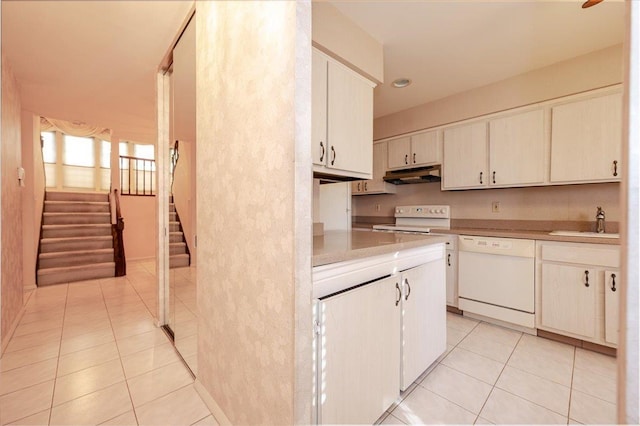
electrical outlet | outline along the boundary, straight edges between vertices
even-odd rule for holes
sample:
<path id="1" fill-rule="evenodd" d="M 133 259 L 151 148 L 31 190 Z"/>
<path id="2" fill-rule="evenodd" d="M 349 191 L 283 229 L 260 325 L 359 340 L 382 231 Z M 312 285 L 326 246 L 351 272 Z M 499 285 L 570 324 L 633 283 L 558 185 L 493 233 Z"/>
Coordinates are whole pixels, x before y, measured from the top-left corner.
<path id="1" fill-rule="evenodd" d="M 492 211 L 493 213 L 497 213 L 500 212 L 500 202 L 496 201 L 492 202 Z"/>
<path id="2" fill-rule="evenodd" d="M 380 212 L 381 209 L 381 205 L 379 204 L 375 204 L 375 210 L 376 212 Z"/>

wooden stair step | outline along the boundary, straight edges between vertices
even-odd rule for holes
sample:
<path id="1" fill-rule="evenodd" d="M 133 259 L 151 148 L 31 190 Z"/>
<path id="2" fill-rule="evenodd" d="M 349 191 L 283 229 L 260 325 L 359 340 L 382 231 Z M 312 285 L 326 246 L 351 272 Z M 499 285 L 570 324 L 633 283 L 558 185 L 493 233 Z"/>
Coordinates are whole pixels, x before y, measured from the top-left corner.
<path id="1" fill-rule="evenodd" d="M 48 285 L 86 280 L 111 277 L 115 276 L 115 262 L 106 262 L 96 264 L 40 269 L 37 273 L 37 282 L 38 286 Z"/>
<path id="2" fill-rule="evenodd" d="M 169 259 L 169 265 L 170 269 L 182 267 L 188 267 L 190 263 L 190 257 L 187 253 L 183 254 L 171 255 Z"/>
<path id="3" fill-rule="evenodd" d="M 49 212 L 45 212 L 43 215 L 43 225 L 66 224 L 111 224 L 111 213 L 63 213 L 57 212 L 53 213 Z"/>
<path id="4" fill-rule="evenodd" d="M 109 202 L 81 201 L 44 201 L 44 212 L 73 212 L 77 213 L 82 212 L 97 212 L 110 213 L 110 207 Z"/>
<path id="5" fill-rule="evenodd" d="M 107 224 L 74 224 L 52 225 L 42 225 L 42 234 L 43 238 L 56 238 L 100 236 L 111 236 L 111 223 Z"/>
<path id="6" fill-rule="evenodd" d="M 112 262 L 114 257 L 114 250 L 108 248 L 106 249 L 71 251 L 67 251 L 43 253 L 39 254 L 39 269 L 57 268 L 58 267 L 73 266 Z"/>
<path id="7" fill-rule="evenodd" d="M 101 192 L 87 192 L 65 191 L 45 191 L 45 201 L 84 201 L 109 202 L 109 194 Z"/>
<path id="8" fill-rule="evenodd" d="M 40 252 L 45 253 L 65 251 L 94 250 L 108 248 L 113 248 L 113 240 L 111 236 L 99 236 L 97 237 L 92 236 L 88 237 L 53 238 L 43 238 L 40 242 Z"/>

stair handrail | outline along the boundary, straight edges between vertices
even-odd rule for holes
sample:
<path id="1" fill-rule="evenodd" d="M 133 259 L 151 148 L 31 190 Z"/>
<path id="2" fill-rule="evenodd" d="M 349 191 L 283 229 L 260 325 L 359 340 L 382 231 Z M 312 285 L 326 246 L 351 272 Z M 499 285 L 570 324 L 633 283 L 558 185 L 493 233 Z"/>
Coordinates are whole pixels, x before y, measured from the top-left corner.
<path id="1" fill-rule="evenodd" d="M 119 193 L 118 188 L 112 190 L 115 207 L 115 224 L 112 220 L 112 233 L 114 250 L 115 276 L 117 277 L 126 275 L 126 261 L 123 236 L 124 222 L 121 211 Z"/>
<path id="2" fill-rule="evenodd" d="M 170 180 L 171 178 L 170 187 L 170 194 L 173 195 L 173 188 L 175 177 L 175 172 L 176 168 L 179 158 L 179 140 L 176 140 L 171 155 L 170 159 L 171 167 L 171 173 Z"/>

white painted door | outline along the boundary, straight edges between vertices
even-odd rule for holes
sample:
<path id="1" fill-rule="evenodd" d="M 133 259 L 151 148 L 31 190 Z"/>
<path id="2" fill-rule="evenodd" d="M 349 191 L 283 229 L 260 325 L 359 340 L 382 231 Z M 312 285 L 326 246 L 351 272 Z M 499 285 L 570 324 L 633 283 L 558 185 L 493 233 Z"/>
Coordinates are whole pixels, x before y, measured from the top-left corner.
<path id="1" fill-rule="evenodd" d="M 351 212 L 351 185 L 348 181 L 339 183 L 323 184 L 319 186 L 319 219 L 324 225 L 324 231 L 350 231 L 352 219 Z"/>
<path id="2" fill-rule="evenodd" d="M 403 137 L 396 139 L 390 140 L 387 142 L 388 146 L 388 169 L 403 169 L 409 167 L 411 150 L 411 137 Z"/>
<path id="3" fill-rule="evenodd" d="M 413 135 L 411 137 L 411 156 L 410 161 L 412 166 L 421 166 L 441 164 L 442 158 L 442 154 L 441 143 L 438 138 L 439 131 L 432 131 Z"/>
<path id="4" fill-rule="evenodd" d="M 392 276 L 321 301 L 319 309 L 321 331 L 320 340 L 322 356 L 319 363 L 319 424 L 372 424 L 399 396 L 400 380 L 399 368 L 400 362 L 400 276 Z"/>
<path id="5" fill-rule="evenodd" d="M 328 93 L 327 97 L 328 107 L 327 132 L 329 144 L 327 163 L 327 167 L 334 169 L 371 175 L 372 171 L 373 117 L 373 89 L 370 84 L 354 72 L 340 64 L 328 62 Z"/>
<path id="6" fill-rule="evenodd" d="M 617 345 L 619 337 L 619 301 L 620 275 L 618 270 L 607 270 L 605 273 L 605 285 L 604 289 L 605 295 L 605 341 Z"/>
<path id="7" fill-rule="evenodd" d="M 596 294 L 598 281 L 597 270 L 592 268 L 544 263 L 542 267 L 541 288 L 541 324 L 547 327 L 576 334 L 591 339 L 595 338 Z"/>
<path id="8" fill-rule="evenodd" d="M 489 185 L 514 185 L 543 183 L 545 179 L 546 138 L 544 124 L 544 111 L 540 109 L 506 117 L 491 120 L 489 124 L 490 128 L 489 135 L 490 171 L 491 175 Z"/>
<path id="9" fill-rule="evenodd" d="M 487 141 L 487 126 L 486 121 L 454 127 L 444 130 L 444 138 L 443 149 L 444 153 L 443 164 L 443 179 L 442 183 L 443 189 L 483 188 L 488 185 L 489 177 L 487 171 L 488 150 Z"/>
<path id="10" fill-rule="evenodd" d="M 326 162 L 328 146 L 327 145 L 327 71 L 328 63 L 327 59 L 313 49 L 312 54 L 312 141 L 312 154 L 313 164 L 320 165 L 324 165 Z"/>
<path id="11" fill-rule="evenodd" d="M 618 93 L 552 107 L 551 166 L 550 182 L 587 182 L 605 180 L 620 180 L 621 173 L 622 119 L 622 95 Z"/>
<path id="12" fill-rule="evenodd" d="M 444 255 L 441 259 L 404 271 L 401 276 L 403 289 L 402 308 L 402 370 L 401 390 L 406 390 L 446 349 L 446 289 Z"/>

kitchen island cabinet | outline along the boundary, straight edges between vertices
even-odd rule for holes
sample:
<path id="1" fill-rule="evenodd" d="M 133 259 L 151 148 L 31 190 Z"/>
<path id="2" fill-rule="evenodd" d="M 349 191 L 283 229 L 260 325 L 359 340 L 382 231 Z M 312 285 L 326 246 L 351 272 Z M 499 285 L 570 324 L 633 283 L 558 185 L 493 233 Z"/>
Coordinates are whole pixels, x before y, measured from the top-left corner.
<path id="1" fill-rule="evenodd" d="M 316 245 L 313 276 L 313 296 L 315 300 L 315 334 L 316 423 L 373 423 L 399 396 L 401 389 L 405 389 L 446 350 L 445 241 L 443 237 L 357 231 L 325 235 Z"/>

